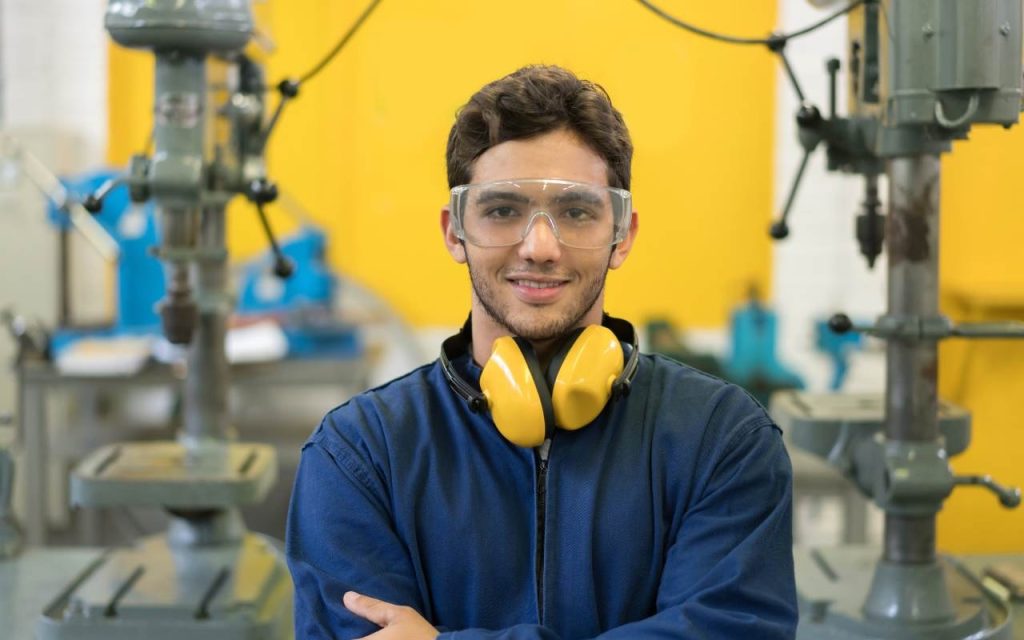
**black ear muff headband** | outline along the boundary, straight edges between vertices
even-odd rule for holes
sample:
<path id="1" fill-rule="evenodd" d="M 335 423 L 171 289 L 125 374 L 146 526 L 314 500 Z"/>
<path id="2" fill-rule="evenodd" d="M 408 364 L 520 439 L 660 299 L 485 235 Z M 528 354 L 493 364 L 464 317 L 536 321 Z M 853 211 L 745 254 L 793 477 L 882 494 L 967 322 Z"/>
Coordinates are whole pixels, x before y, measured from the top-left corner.
<path id="1" fill-rule="evenodd" d="M 637 333 L 631 323 L 623 319 L 613 317 L 607 314 L 603 314 L 602 325 L 611 330 L 618 339 L 629 345 L 629 353 L 621 373 L 616 379 L 612 387 L 612 400 L 628 396 L 634 379 L 638 370 L 639 358 L 640 353 Z"/>
<path id="2" fill-rule="evenodd" d="M 469 316 L 460 331 L 443 342 L 440 355 L 440 360 L 442 371 L 452 390 L 467 402 L 472 412 L 481 413 L 487 409 L 487 402 L 485 397 L 470 385 L 455 371 L 452 360 L 457 357 L 471 351 L 471 316 Z"/>

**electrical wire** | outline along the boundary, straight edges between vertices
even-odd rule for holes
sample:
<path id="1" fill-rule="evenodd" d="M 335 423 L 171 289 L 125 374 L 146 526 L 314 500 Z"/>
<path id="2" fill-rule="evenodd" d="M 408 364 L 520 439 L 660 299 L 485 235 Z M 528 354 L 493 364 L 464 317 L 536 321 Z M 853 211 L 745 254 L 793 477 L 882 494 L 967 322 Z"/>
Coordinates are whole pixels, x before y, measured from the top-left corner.
<path id="1" fill-rule="evenodd" d="M 344 47 L 351 39 L 376 8 L 380 4 L 381 0 L 371 0 L 362 13 L 344 35 L 320 62 L 309 71 L 301 75 L 298 82 L 302 84 L 313 78 L 323 70 Z"/>
<path id="2" fill-rule="evenodd" d="M 309 71 L 301 75 L 297 81 L 292 81 L 286 78 L 280 82 L 291 82 L 295 85 L 300 85 L 318 75 L 337 55 L 352 38 L 380 3 L 382 0 L 372 0 L 349 29 L 328 53 Z M 230 85 L 223 83 L 214 83 L 207 86 L 212 90 L 222 90 L 231 89 Z M 271 91 L 282 83 L 272 86 L 266 85 L 261 88 L 263 92 Z"/>
<path id="3" fill-rule="evenodd" d="M 700 27 L 675 17 L 656 6 L 648 0 L 638 0 L 641 4 L 660 17 L 675 25 L 696 35 L 727 43 L 741 45 L 764 45 L 771 48 L 779 46 L 787 41 L 810 33 L 871 0 L 854 0 L 847 5 L 835 11 L 831 14 L 812 24 L 787 34 L 779 34 L 763 38 L 742 37 L 714 32 Z"/>

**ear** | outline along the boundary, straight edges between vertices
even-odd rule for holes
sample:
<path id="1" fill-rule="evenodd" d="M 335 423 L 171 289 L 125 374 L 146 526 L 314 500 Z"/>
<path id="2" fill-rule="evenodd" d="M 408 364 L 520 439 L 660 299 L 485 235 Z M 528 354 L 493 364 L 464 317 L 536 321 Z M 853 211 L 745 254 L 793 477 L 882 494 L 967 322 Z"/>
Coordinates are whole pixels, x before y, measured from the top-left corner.
<path id="1" fill-rule="evenodd" d="M 456 234 L 453 222 L 451 215 L 450 206 L 446 205 L 441 209 L 440 224 L 446 247 L 453 258 L 457 263 L 464 264 L 467 260 L 465 246 L 463 242 Z"/>
<path id="2" fill-rule="evenodd" d="M 630 252 L 638 232 L 639 223 L 638 218 L 638 212 L 634 209 L 632 212 L 630 226 L 626 238 L 621 242 L 617 244 L 613 250 L 609 263 L 609 268 L 616 269 L 620 267 L 625 261 Z"/>

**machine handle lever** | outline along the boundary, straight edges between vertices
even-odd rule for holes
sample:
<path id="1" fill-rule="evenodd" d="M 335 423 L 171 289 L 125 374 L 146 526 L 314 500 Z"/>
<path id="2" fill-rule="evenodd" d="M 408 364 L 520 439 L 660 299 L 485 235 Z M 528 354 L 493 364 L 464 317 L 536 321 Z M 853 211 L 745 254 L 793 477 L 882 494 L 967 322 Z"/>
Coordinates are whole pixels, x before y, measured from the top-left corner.
<path id="1" fill-rule="evenodd" d="M 263 178 L 251 182 L 247 194 L 249 198 L 256 206 L 261 225 L 266 235 L 275 259 L 273 270 L 276 276 L 282 279 L 288 279 L 294 272 L 294 264 L 284 255 L 279 246 L 270 225 L 264 209 L 264 204 L 276 200 L 278 196 L 277 186 Z"/>
<path id="2" fill-rule="evenodd" d="M 26 176 L 52 204 L 67 214 L 70 222 L 107 262 L 113 262 L 120 258 L 120 246 L 80 203 L 71 198 L 65 186 L 49 168 L 11 136 L 0 132 L 0 158 L 11 157 L 20 165 Z"/>
<path id="3" fill-rule="evenodd" d="M 1024 322 L 1016 321 L 1008 321 L 1004 322 L 975 323 L 959 324 L 953 327 L 951 335 L 959 337 L 974 338 L 1024 338 Z"/>
<path id="4" fill-rule="evenodd" d="M 279 121 L 284 109 L 288 102 L 298 96 L 300 85 L 298 81 L 291 79 L 286 79 L 279 82 L 277 89 L 280 96 L 277 106 L 269 121 L 261 133 L 258 147 L 261 152 L 264 150 L 271 134 Z"/>
<path id="5" fill-rule="evenodd" d="M 829 76 L 829 105 L 830 119 L 836 118 L 837 112 L 837 77 L 840 66 L 840 61 L 833 57 L 826 60 L 826 70 Z"/>
<path id="6" fill-rule="evenodd" d="M 999 501 L 1004 507 L 1011 508 L 1015 508 L 1019 506 L 1021 502 L 1021 492 L 1019 488 L 1015 487 L 1004 487 L 995 482 L 990 475 L 967 475 L 967 476 L 954 476 L 954 485 L 971 485 L 982 486 L 990 490 L 997 495 Z"/>
<path id="7" fill-rule="evenodd" d="M 806 103 L 806 98 L 798 79 L 785 53 L 786 38 L 777 35 L 773 35 L 768 46 L 770 50 L 778 55 L 782 63 L 788 78 L 797 96 L 800 103 Z"/>
<path id="8" fill-rule="evenodd" d="M 792 183 L 781 215 L 779 219 L 771 225 L 769 232 L 771 237 L 776 240 L 780 240 L 789 236 L 789 229 L 787 221 L 809 159 L 813 149 L 805 149 L 800 165 Z"/>

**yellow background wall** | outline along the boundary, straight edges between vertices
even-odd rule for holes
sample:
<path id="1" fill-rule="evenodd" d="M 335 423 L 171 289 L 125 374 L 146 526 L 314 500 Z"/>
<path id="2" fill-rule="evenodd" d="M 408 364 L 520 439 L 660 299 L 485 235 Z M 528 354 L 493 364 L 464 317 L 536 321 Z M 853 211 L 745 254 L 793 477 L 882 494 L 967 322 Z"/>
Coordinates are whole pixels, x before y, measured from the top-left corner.
<path id="1" fill-rule="evenodd" d="M 666 315 L 686 325 L 719 326 L 753 281 L 770 292 L 770 246 L 765 232 L 772 210 L 772 160 L 776 62 L 765 49 L 727 46 L 692 37 L 630 1 L 522 0 L 518 3 L 385 0 L 330 67 L 307 85 L 287 109 L 269 147 L 270 175 L 329 229 L 331 263 L 381 294 L 415 325 L 458 325 L 469 308 L 469 289 L 464 267 L 453 264 L 441 242 L 438 211 L 447 198 L 443 149 L 457 108 L 485 83 L 529 63 L 559 63 L 604 86 L 626 118 L 635 143 L 633 192 L 642 225 L 637 246 L 626 266 L 609 277 L 608 310 L 641 321 L 649 315 Z M 270 81 L 305 73 L 322 57 L 361 12 L 366 2 L 272 0 L 256 5 L 260 27 L 278 47 L 268 59 Z M 110 162 L 121 164 L 146 141 L 150 126 L 152 57 L 110 47 Z M 765 34 L 775 25 L 775 1 L 741 0 L 730 4 L 666 2 L 666 7 L 703 25 L 734 33 Z M 235 204 L 230 219 L 230 242 L 235 255 L 248 255 L 266 246 L 250 206 Z M 292 224 L 284 214 L 272 212 L 271 224 L 285 231 Z"/>
<path id="2" fill-rule="evenodd" d="M 1024 125 L 1014 129 L 976 128 L 969 141 L 957 143 L 943 161 L 941 273 L 944 311 L 957 321 L 1024 320 Z M 1024 488 L 1024 340 L 947 340 L 940 350 L 940 395 L 973 411 L 972 445 L 952 462 L 958 474 L 991 474 L 999 482 Z M 993 494 L 974 487 L 956 489 L 939 518 L 939 546 L 955 552 L 1024 551 L 1024 507 L 1009 512 L 998 504 Z"/>

